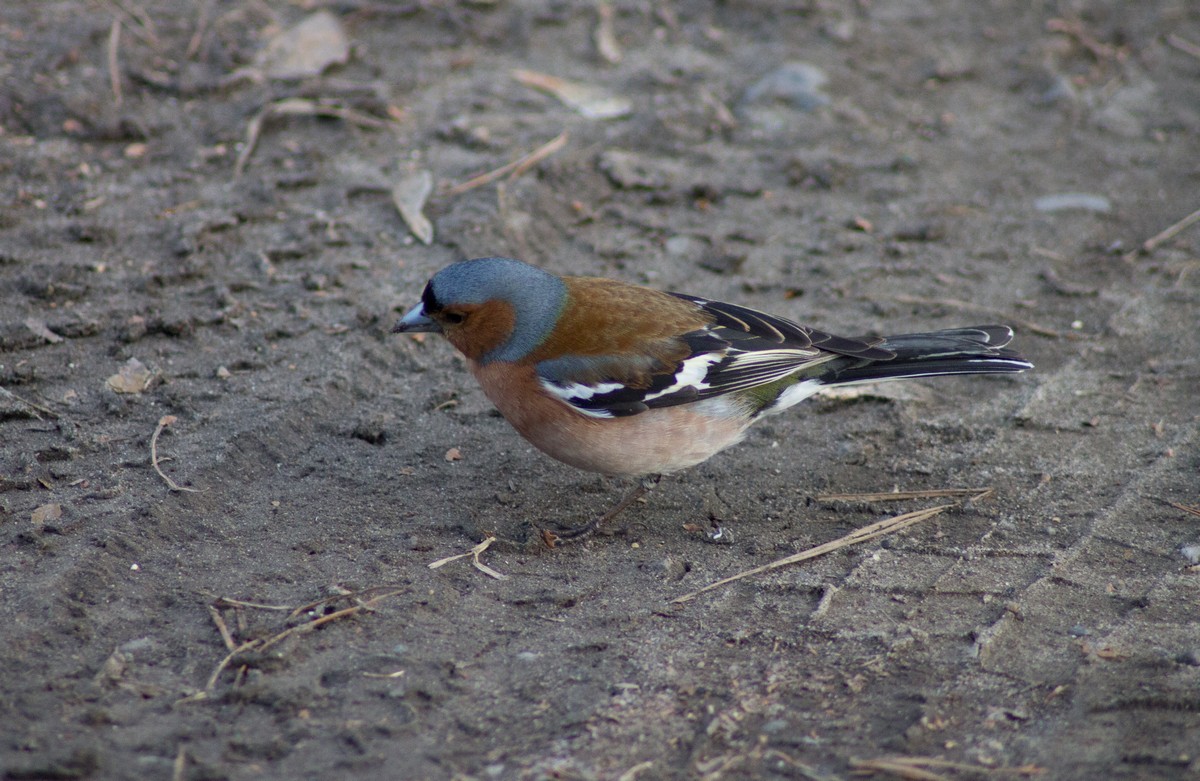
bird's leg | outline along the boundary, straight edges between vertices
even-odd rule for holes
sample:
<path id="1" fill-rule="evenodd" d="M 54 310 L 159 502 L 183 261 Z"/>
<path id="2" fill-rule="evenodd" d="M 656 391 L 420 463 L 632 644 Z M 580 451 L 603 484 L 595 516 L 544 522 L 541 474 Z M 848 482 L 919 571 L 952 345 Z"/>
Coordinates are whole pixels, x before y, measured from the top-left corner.
<path id="1" fill-rule="evenodd" d="M 605 513 L 582 525 L 557 531 L 542 530 L 543 539 L 549 547 L 554 547 L 559 541 L 575 540 L 588 536 L 594 533 L 602 526 L 618 515 L 656 486 L 662 478 L 662 474 L 655 474 L 641 478 L 629 492 L 613 507 Z"/>

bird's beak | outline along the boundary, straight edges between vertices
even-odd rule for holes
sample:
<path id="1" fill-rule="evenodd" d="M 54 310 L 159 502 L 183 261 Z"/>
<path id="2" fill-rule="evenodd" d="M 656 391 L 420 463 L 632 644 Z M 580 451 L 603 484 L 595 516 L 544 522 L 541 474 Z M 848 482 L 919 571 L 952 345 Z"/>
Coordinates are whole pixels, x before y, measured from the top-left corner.
<path id="1" fill-rule="evenodd" d="M 442 333 L 442 329 L 438 323 L 426 316 L 423 302 L 414 307 L 398 321 L 392 329 L 392 333 L 414 333 L 419 332 Z"/>

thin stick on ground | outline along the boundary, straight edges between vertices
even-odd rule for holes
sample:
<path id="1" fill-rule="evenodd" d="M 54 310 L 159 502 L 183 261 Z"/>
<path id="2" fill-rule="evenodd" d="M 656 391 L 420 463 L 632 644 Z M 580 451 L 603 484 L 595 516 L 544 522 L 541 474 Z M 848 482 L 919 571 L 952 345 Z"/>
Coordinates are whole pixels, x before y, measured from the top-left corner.
<path id="1" fill-rule="evenodd" d="M 116 0 L 105 0 L 105 5 L 109 6 L 119 18 L 126 17 L 126 26 L 132 34 L 159 54 L 164 54 L 164 48 L 157 36 L 153 21 L 145 11 L 136 5 L 129 9 L 122 3 Z"/>
<path id="2" fill-rule="evenodd" d="M 905 779 L 914 779 L 918 781 L 944 779 L 944 777 L 922 768 L 935 768 L 986 776 L 1031 776 L 1044 774 L 1045 770 L 1035 765 L 1029 764 L 1017 767 L 989 767 L 931 757 L 892 757 L 865 760 L 853 758 L 849 762 L 856 775 L 878 772 L 890 773 Z"/>
<path id="3" fill-rule="evenodd" d="M 186 777 L 187 761 L 187 754 L 186 749 L 182 744 L 177 748 L 177 753 L 173 765 L 172 781 L 184 781 Z"/>
<path id="4" fill-rule="evenodd" d="M 120 48 L 121 21 L 119 17 L 113 19 L 108 40 L 107 51 L 107 65 L 109 72 L 110 86 L 113 92 L 115 106 L 120 107 L 123 101 L 118 55 Z"/>
<path id="5" fill-rule="evenodd" d="M 1168 44 L 1182 52 L 1190 55 L 1200 60 L 1200 45 L 1194 43 L 1175 34 L 1168 34 L 1166 38 Z"/>
<path id="6" fill-rule="evenodd" d="M 209 605 L 208 610 L 228 650 L 233 651 L 237 646 L 220 611 L 214 605 Z"/>
<path id="7" fill-rule="evenodd" d="M 1033 333 L 1051 338 L 1062 338 L 1063 334 L 1056 330 L 1022 318 L 1017 317 L 1006 311 L 996 308 L 951 298 L 929 298 L 901 295 L 897 295 L 890 298 L 894 302 L 904 304 L 924 306 L 946 307 L 963 312 L 985 314 L 1001 318 L 1013 323 Z"/>
<path id="8" fill-rule="evenodd" d="M 489 536 L 467 552 L 447 557 L 428 564 L 429 569 L 437 569 L 451 562 L 471 556 L 475 567 L 485 574 L 498 580 L 508 579 L 508 575 L 499 572 L 482 563 L 479 557 L 497 538 L 493 536 Z"/>
<path id="9" fill-rule="evenodd" d="M 618 777 L 617 781 L 634 781 L 644 771 L 649 770 L 654 767 L 654 762 L 647 760 L 634 765 Z"/>
<path id="10" fill-rule="evenodd" d="M 258 645 L 256 650 L 264 650 L 283 641 L 293 635 L 308 633 L 325 624 L 354 615 L 368 608 L 363 605 L 354 605 L 315 619 L 309 622 L 293 627 L 284 630 L 269 638 Z"/>
<path id="11" fill-rule="evenodd" d="M 157 441 L 163 430 L 178 420 L 175 416 L 168 415 L 160 418 L 151 439 L 150 446 L 152 466 L 157 473 L 167 484 L 170 490 L 180 492 L 200 492 L 196 489 L 178 485 L 173 479 L 164 473 L 160 466 L 160 462 L 157 453 Z"/>
<path id="12" fill-rule="evenodd" d="M 256 648 L 259 644 L 259 640 L 252 640 L 244 643 L 230 651 L 221 661 L 213 671 L 205 685 L 204 692 L 200 693 L 197 697 L 204 696 L 214 689 L 221 675 L 239 654 Z"/>
<path id="13" fill-rule="evenodd" d="M 907 781 L 951 781 L 947 777 L 924 769 L 885 759 L 875 760 L 851 760 L 851 766 L 856 774 L 867 775 L 874 775 L 880 773 L 886 773 Z"/>
<path id="14" fill-rule="evenodd" d="M 195 29 L 186 48 L 184 58 L 191 61 L 199 52 L 207 32 L 209 21 L 215 0 L 205 0 L 200 5 Z"/>
<path id="15" fill-rule="evenodd" d="M 328 623 L 366 611 L 372 610 L 378 601 L 407 592 L 407 587 L 386 591 L 368 600 L 317 618 L 306 623 L 291 627 L 263 641 L 257 646 L 257 650 L 264 650 L 276 644 L 293 635 L 308 633 Z"/>
<path id="16" fill-rule="evenodd" d="M 737 581 L 817 557 L 853 545 L 863 543 L 908 527 L 937 515 L 948 509 L 959 506 L 959 503 L 949 503 L 888 518 L 857 530 L 839 539 L 819 545 L 804 551 L 714 582 L 698 590 L 685 594 L 670 601 L 670 604 L 680 604 L 689 601 L 702 594 Z"/>
<path id="17" fill-rule="evenodd" d="M 53 419 L 60 417 L 51 409 L 28 400 L 4 388 L 0 388 L 0 397 L 7 398 L 24 405 L 35 411 L 33 416 L 40 420 L 43 419 L 37 413 L 42 413 Z"/>
<path id="18" fill-rule="evenodd" d="M 1176 502 L 1170 501 L 1167 502 L 1170 506 L 1190 514 L 1200 517 L 1200 507 L 1186 505 Z"/>
<path id="19" fill-rule="evenodd" d="M 224 597 L 218 597 L 213 604 L 216 608 L 225 607 L 237 607 L 272 611 L 289 612 L 295 609 L 291 606 L 283 605 L 272 605 L 245 601 Z"/>
<path id="20" fill-rule="evenodd" d="M 509 175 L 510 180 L 515 179 L 522 175 L 535 165 L 557 152 L 565 146 L 569 138 L 568 131 L 564 131 L 556 137 L 527 155 L 498 168 L 470 179 L 462 183 L 446 188 L 441 195 L 448 197 L 460 195 Z"/>
<path id="21" fill-rule="evenodd" d="M 356 592 L 338 588 L 338 593 L 297 607 L 282 609 L 290 611 L 289 618 L 296 618 L 320 607 L 339 600 L 353 600 L 358 604 L 363 604 L 365 596 L 369 594 L 375 595 L 387 591 L 394 591 L 394 587 L 388 586 L 379 586 L 365 589 Z M 372 602 L 377 596 L 372 596 L 365 602 Z"/>
<path id="22" fill-rule="evenodd" d="M 827 494 L 817 495 L 814 499 L 824 502 L 829 501 L 864 502 L 894 501 L 931 498 L 968 497 L 965 501 L 976 501 L 990 496 L 995 490 L 991 487 L 984 488 L 955 488 L 924 490 L 886 492 L 866 493 Z"/>
<path id="23" fill-rule="evenodd" d="M 235 162 L 234 173 L 235 178 L 240 178 L 256 147 L 264 124 L 268 118 L 276 116 L 315 116 L 340 119 L 355 125 L 376 129 L 386 127 L 389 123 L 340 104 L 329 104 L 301 98 L 289 98 L 277 101 L 265 107 L 248 122 L 245 141 L 242 149 Z"/>
<path id="24" fill-rule="evenodd" d="M 219 613 L 215 607 L 209 607 L 229 652 L 216 667 L 209 677 L 204 690 L 193 699 L 203 698 L 214 689 L 222 674 L 240 655 L 250 651 L 262 652 L 290 637 L 308 633 L 328 623 L 360 613 L 372 611 L 378 601 L 407 592 L 408 588 L 394 588 L 378 593 L 369 599 L 301 624 L 287 628 L 267 638 L 257 638 L 236 645 L 223 620 L 218 620 Z M 279 606 L 265 606 L 260 604 L 222 598 L 217 602 L 237 606 L 250 606 L 272 610 L 278 610 Z M 364 593 L 376 592 L 380 589 L 367 589 Z M 355 594 L 345 594 L 334 598 L 344 598 Z M 323 600 L 313 605 L 323 604 L 329 600 Z M 297 609 L 287 608 L 295 614 Z"/>
<path id="25" fill-rule="evenodd" d="M 1174 237 L 1194 224 L 1200 221 L 1200 210 L 1196 210 L 1187 216 L 1161 231 L 1157 234 L 1143 242 L 1140 246 L 1123 256 L 1123 260 L 1130 262 L 1140 254 L 1149 254 L 1160 245 Z"/>

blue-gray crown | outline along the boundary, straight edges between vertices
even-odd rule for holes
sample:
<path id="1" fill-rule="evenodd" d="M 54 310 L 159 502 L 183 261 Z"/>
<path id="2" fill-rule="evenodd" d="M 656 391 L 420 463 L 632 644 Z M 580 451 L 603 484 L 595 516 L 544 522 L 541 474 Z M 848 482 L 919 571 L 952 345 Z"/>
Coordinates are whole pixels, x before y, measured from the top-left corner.
<path id="1" fill-rule="evenodd" d="M 486 354 L 479 361 L 485 364 L 494 361 L 517 361 L 536 349 L 552 331 L 565 304 L 567 293 L 565 284 L 557 277 L 521 261 L 500 257 L 487 257 L 460 262 L 442 269 L 430 280 L 427 290 L 438 306 L 472 304 L 476 305 L 495 300 L 504 301 L 512 307 L 516 319 L 512 334 L 508 340 Z"/>

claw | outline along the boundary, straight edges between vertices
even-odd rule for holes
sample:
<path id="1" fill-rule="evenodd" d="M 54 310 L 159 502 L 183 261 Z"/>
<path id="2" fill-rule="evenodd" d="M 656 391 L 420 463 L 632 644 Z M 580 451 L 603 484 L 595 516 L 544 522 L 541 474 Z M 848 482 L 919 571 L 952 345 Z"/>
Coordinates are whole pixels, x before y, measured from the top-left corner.
<path id="1" fill-rule="evenodd" d="M 656 486 L 661 479 L 661 475 L 650 475 L 640 479 L 633 489 L 626 494 L 613 508 L 604 514 L 596 517 L 586 523 L 576 527 L 568 527 L 556 532 L 545 530 L 540 531 L 543 541 L 548 547 L 553 548 L 560 542 L 571 540 L 577 540 L 593 534 L 604 525 Z"/>

